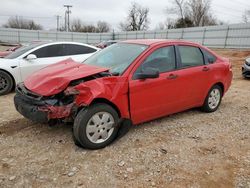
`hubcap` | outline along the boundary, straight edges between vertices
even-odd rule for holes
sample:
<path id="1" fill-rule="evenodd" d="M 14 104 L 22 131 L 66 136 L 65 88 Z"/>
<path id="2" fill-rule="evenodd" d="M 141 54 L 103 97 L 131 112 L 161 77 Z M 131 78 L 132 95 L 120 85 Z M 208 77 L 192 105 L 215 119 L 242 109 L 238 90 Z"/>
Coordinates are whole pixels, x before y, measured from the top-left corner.
<path id="1" fill-rule="evenodd" d="M 113 116 L 110 113 L 106 112 L 99 112 L 95 114 L 89 119 L 89 120 L 87 124 L 86 129 L 87 138 L 93 143 L 102 143 L 109 139 L 112 134 L 114 130 L 114 124 L 115 124 Z"/>
<path id="2" fill-rule="evenodd" d="M 0 77 L 0 90 L 4 90 L 7 86 L 7 82 L 6 78 L 5 78 L 1 76 Z"/>
<path id="3" fill-rule="evenodd" d="M 211 109 L 215 109 L 219 104 L 221 96 L 219 89 L 215 88 L 217 89 L 213 89 L 210 94 L 208 100 L 208 104 Z"/>

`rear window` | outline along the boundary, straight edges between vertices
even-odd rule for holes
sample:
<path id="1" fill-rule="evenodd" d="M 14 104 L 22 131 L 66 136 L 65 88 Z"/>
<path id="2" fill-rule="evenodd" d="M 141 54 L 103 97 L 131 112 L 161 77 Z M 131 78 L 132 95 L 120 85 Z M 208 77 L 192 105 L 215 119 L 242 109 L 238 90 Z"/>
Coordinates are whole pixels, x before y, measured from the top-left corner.
<path id="1" fill-rule="evenodd" d="M 204 58 L 202 53 L 200 49 L 196 47 L 188 46 L 179 46 L 179 49 L 181 58 L 182 66 L 183 68 L 187 67 L 198 66 L 204 65 Z"/>
<path id="2" fill-rule="evenodd" d="M 215 62 L 217 60 L 216 56 L 215 56 L 206 50 L 202 49 L 204 50 L 202 50 L 205 57 L 206 57 L 208 65 L 210 62 L 210 64 Z"/>
<path id="3" fill-rule="evenodd" d="M 97 50 L 93 48 L 85 46 L 73 44 L 65 44 L 65 48 L 64 51 L 65 55 L 74 55 L 87 54 L 96 52 Z"/>

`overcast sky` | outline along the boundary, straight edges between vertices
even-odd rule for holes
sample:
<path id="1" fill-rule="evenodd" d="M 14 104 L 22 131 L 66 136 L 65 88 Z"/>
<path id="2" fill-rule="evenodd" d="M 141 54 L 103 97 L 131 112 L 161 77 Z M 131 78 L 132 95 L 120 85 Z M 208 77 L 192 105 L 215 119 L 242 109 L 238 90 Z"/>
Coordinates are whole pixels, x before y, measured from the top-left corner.
<path id="1" fill-rule="evenodd" d="M 31 19 L 40 24 L 46 29 L 51 29 L 56 28 L 56 15 L 61 15 L 61 24 L 65 23 L 63 20 L 65 9 L 62 4 L 68 4 L 73 5 L 71 19 L 80 18 L 84 22 L 94 24 L 99 20 L 107 21 L 113 28 L 117 29 L 120 22 L 126 19 L 127 11 L 133 1 L 137 2 L 142 5 L 148 7 L 150 10 L 149 14 L 150 22 L 150 29 L 154 29 L 160 22 L 164 22 L 166 15 L 163 10 L 172 5 L 172 0 L 39 0 L 1 0 L 0 13 L 0 27 L 8 20 L 9 16 L 13 16 L 17 15 L 27 19 Z M 242 15 L 245 10 L 250 8 L 250 0 L 212 0 L 211 6 L 215 16 L 217 19 L 227 23 L 238 23 L 242 22 Z"/>

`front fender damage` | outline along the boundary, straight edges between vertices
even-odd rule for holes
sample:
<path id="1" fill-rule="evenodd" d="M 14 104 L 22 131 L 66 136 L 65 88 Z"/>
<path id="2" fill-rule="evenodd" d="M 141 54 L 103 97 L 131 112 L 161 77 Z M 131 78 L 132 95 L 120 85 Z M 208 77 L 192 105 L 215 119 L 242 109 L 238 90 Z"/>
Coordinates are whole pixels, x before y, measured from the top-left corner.
<path id="1" fill-rule="evenodd" d="M 43 98 L 42 100 L 43 105 L 38 105 L 37 110 L 46 114 L 48 122 L 54 120 L 58 120 L 66 122 L 72 122 L 75 118 L 79 109 L 85 108 L 92 104 L 95 99 L 104 99 L 114 104 L 119 110 L 119 115 L 123 118 L 129 118 L 128 103 L 128 94 L 127 96 L 128 89 L 128 85 L 125 79 L 114 77 L 104 77 L 102 78 L 95 79 L 85 82 L 81 82 L 75 85 L 70 85 L 63 91 L 59 94 L 55 95 L 51 97 Z"/>

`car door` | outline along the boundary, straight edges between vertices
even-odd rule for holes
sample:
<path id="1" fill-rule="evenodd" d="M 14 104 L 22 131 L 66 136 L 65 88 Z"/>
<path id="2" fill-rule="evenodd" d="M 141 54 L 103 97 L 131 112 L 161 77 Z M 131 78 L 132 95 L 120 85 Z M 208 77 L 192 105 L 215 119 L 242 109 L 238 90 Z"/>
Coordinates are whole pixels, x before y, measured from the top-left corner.
<path id="1" fill-rule="evenodd" d="M 164 46 L 166 47 L 161 47 L 155 50 L 145 59 L 143 61 L 133 74 L 133 78 L 129 82 L 129 88 L 130 110 L 132 120 L 134 124 L 136 124 L 151 120 L 162 116 L 176 112 L 183 108 L 183 104 L 185 99 L 183 97 L 185 91 L 185 87 L 180 81 L 176 64 L 176 55 L 174 46 Z M 134 75 L 148 67 L 150 67 L 159 70 L 160 74 L 158 78 L 150 79 L 135 79 Z"/>
<path id="2" fill-rule="evenodd" d="M 205 58 L 200 48 L 195 46 L 185 45 L 178 45 L 177 48 L 178 49 L 177 53 L 179 54 L 181 63 L 179 66 L 179 74 L 183 81 L 185 80 L 185 85 L 186 91 L 185 89 L 186 104 L 188 108 L 199 106 L 203 104 L 205 96 L 209 86 L 209 82 L 211 74 L 211 65 L 205 63 Z"/>
<path id="3" fill-rule="evenodd" d="M 55 44 L 43 47 L 42 47 L 31 52 L 25 57 L 20 60 L 20 67 L 22 80 L 25 80 L 27 77 L 28 76 L 34 72 L 39 70 L 51 64 L 56 63 L 65 59 L 69 57 L 65 56 L 64 57 L 63 51 L 64 53 L 64 45 L 62 44 Z M 36 58 L 32 59 L 27 59 L 28 55 L 29 55 L 32 54 L 36 56 Z"/>

